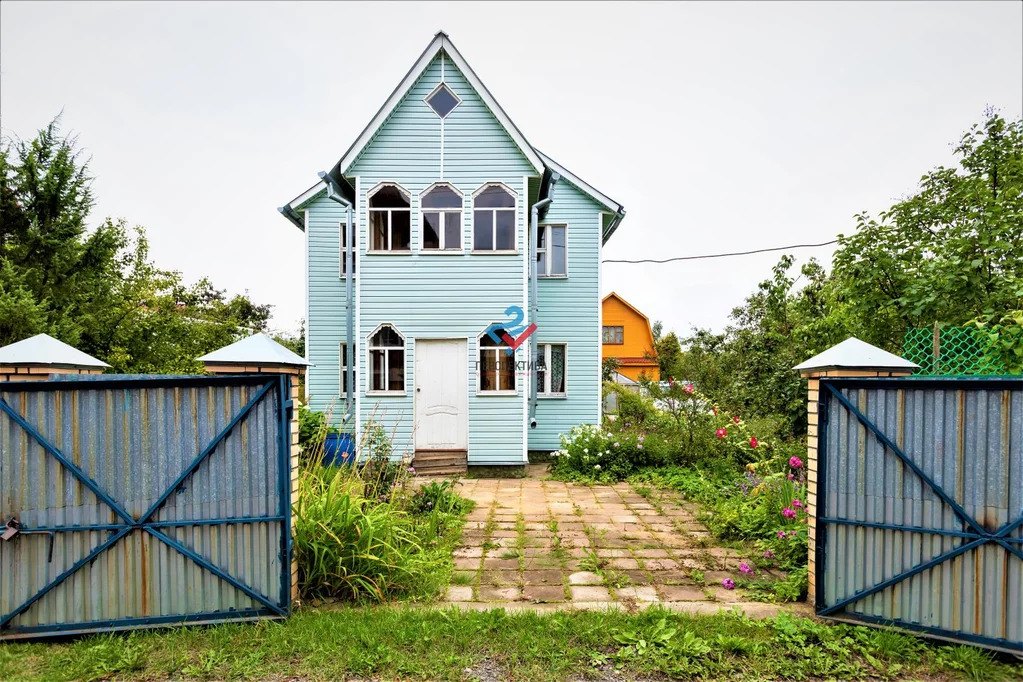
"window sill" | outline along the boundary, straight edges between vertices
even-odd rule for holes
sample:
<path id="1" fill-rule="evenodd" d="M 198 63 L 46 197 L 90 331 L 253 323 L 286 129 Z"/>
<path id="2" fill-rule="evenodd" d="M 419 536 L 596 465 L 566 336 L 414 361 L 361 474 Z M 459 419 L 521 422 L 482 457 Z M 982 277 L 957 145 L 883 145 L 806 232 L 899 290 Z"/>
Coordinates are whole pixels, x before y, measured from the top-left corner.
<path id="1" fill-rule="evenodd" d="M 555 394 L 538 394 L 537 397 L 539 399 L 564 399 L 568 398 L 567 393 L 557 393 Z"/>
<path id="2" fill-rule="evenodd" d="M 401 391 L 375 391 L 371 390 L 366 392 L 366 397 L 403 397 L 407 396 L 407 392 L 403 390 Z"/>
<path id="3" fill-rule="evenodd" d="M 412 255 L 413 252 L 410 250 L 368 250 L 365 255 L 374 255 L 378 256 L 383 255 Z"/>
<path id="4" fill-rule="evenodd" d="M 537 277 L 542 280 L 547 279 L 557 280 L 560 279 L 568 279 L 568 274 L 558 275 L 546 275 L 538 274 Z"/>
<path id="5" fill-rule="evenodd" d="M 499 391 L 477 391 L 476 395 L 479 397 L 492 397 L 511 396 L 515 396 L 519 395 L 518 390 L 501 390 Z"/>
<path id="6" fill-rule="evenodd" d="M 474 250 L 470 251 L 472 255 L 517 255 L 520 253 L 516 250 Z"/>
<path id="7" fill-rule="evenodd" d="M 458 256 L 465 255 L 464 249 L 461 248 L 457 249 L 420 249 L 417 255 L 426 256 L 432 256 L 436 255 L 441 256 Z"/>

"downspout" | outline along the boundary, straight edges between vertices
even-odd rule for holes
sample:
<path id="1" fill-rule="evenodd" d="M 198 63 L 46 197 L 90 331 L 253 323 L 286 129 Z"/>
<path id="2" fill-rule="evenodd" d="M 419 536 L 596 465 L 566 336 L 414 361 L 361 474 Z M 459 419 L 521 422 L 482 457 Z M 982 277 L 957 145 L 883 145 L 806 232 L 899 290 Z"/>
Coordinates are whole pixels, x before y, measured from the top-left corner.
<path id="1" fill-rule="evenodd" d="M 540 210 L 552 203 L 555 185 L 560 177 L 559 173 L 552 173 L 547 189 L 546 197 L 538 201 L 533 205 L 531 215 L 529 259 L 529 274 L 531 290 L 531 308 L 529 320 L 536 325 L 538 318 L 538 284 L 537 261 L 539 218 Z M 529 428 L 537 428 L 536 413 L 538 394 L 538 345 L 536 335 L 531 335 L 529 343 L 531 363 L 531 376 L 529 396 Z"/>
<path id="2" fill-rule="evenodd" d="M 354 331 L 353 283 L 354 271 L 354 255 L 353 251 L 354 233 L 354 227 L 352 223 L 352 204 L 340 194 L 339 189 L 331 176 L 325 172 L 319 172 L 319 178 L 327 184 L 327 198 L 341 205 L 346 210 L 345 235 L 345 270 L 346 312 L 346 342 L 345 347 L 346 363 L 346 373 L 345 412 L 342 419 L 342 423 L 346 422 L 354 416 L 354 402 L 353 398 L 355 350 Z"/>

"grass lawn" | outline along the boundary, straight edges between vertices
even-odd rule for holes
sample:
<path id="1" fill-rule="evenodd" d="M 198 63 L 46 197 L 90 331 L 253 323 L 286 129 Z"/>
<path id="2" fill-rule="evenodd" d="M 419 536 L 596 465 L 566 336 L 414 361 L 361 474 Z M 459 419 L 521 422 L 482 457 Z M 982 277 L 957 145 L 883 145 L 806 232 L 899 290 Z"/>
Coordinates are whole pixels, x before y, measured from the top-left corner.
<path id="1" fill-rule="evenodd" d="M 731 614 L 689 617 L 654 609 L 638 614 L 615 612 L 507 613 L 503 611 L 459 611 L 386 607 L 304 609 L 286 621 L 172 629 L 88 637 L 67 642 L 0 644 L 0 680 L 182 679 L 405 679 L 471 680 L 664 679 L 832 679 L 1023 680 L 1023 664 L 969 647 L 946 646 L 887 631 L 824 624 L 785 616 L 762 622 Z"/>

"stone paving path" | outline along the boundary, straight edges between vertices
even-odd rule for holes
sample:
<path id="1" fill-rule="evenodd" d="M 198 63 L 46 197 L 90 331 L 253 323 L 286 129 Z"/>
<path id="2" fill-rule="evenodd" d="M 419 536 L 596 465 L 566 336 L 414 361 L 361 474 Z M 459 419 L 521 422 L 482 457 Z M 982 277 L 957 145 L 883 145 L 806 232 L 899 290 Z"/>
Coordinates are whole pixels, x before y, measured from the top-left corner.
<path id="1" fill-rule="evenodd" d="M 477 502 L 464 527 L 461 546 L 454 553 L 455 571 L 443 605 L 477 609 L 498 608 L 539 610 L 621 608 L 635 610 L 657 603 L 670 609 L 695 613 L 712 613 L 737 606 L 753 618 L 775 615 L 781 606 L 744 601 L 741 591 L 722 588 L 721 579 L 738 575 L 739 554 L 733 550 L 711 546 L 706 528 L 696 520 L 696 507 L 661 496 L 642 496 L 626 483 L 593 487 L 529 478 L 461 480 L 458 493 Z"/>

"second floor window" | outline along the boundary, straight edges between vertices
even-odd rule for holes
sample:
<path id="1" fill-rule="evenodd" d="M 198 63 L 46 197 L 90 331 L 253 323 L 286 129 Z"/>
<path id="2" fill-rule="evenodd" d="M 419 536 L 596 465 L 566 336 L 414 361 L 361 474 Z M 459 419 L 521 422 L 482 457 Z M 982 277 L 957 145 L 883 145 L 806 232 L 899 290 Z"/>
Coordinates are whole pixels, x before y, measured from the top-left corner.
<path id="1" fill-rule="evenodd" d="M 437 184 L 422 194 L 420 198 L 421 223 L 422 227 L 422 249 L 429 251 L 462 251 L 462 195 L 448 184 Z"/>
<path id="2" fill-rule="evenodd" d="M 624 326 L 603 326 L 602 331 L 602 340 L 603 344 L 621 345 L 624 343 Z"/>
<path id="3" fill-rule="evenodd" d="M 382 184 L 373 190 L 369 196 L 368 204 L 370 239 L 370 250 L 378 252 L 411 252 L 411 220 L 410 195 L 396 184 Z"/>
<path id="4" fill-rule="evenodd" d="M 346 239 L 348 239 L 348 232 L 346 223 L 340 223 L 339 240 L 339 249 L 340 253 L 339 262 L 339 274 L 342 279 L 346 277 L 347 253 L 347 248 Z M 352 269 L 353 273 L 357 272 L 356 261 L 357 263 L 357 250 L 354 243 L 352 245 L 353 250 L 352 255 Z"/>
<path id="5" fill-rule="evenodd" d="M 516 250 L 516 198 L 508 188 L 500 184 L 489 184 L 475 194 L 473 200 L 473 252 L 507 252 Z"/>
<path id="6" fill-rule="evenodd" d="M 566 236 L 567 228 L 563 225 L 541 225 L 538 233 L 537 264 L 537 276 L 542 277 L 562 277 L 567 276 L 567 243 Z"/>

